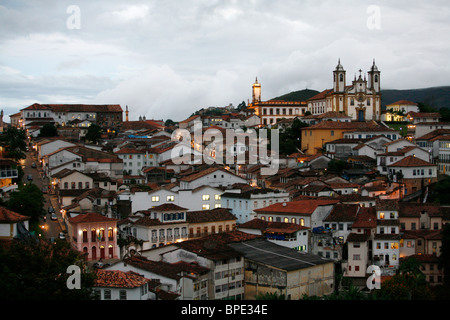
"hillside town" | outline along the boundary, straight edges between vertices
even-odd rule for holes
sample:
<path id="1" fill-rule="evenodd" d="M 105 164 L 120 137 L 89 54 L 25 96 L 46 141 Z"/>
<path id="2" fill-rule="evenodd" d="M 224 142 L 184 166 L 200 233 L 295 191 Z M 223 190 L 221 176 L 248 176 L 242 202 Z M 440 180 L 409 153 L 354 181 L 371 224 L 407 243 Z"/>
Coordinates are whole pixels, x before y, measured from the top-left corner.
<path id="1" fill-rule="evenodd" d="M 2 136 L 15 132 L 24 132 L 23 156 L 18 156 L 9 137 L 0 143 L 1 171 L 0 242 L 3 247 L 32 238 L 44 245 L 64 244 L 79 254 L 85 271 L 95 275 L 90 289 L 94 298 L 102 300 L 253 300 L 271 296 L 288 301 L 336 295 L 351 287 L 367 294 L 381 290 L 405 270 L 406 261 L 414 261 L 429 293 L 447 283 L 441 257 L 446 247 L 444 231 L 450 220 L 450 208 L 439 195 L 437 186 L 448 178 L 450 162 L 450 122 L 444 122 L 439 112 L 423 112 L 417 102 L 402 100 L 383 106 L 380 85 L 381 73 L 374 60 L 365 75 L 362 71 L 348 84 L 344 66 L 339 62 L 330 74 L 330 86 L 302 101 L 262 100 L 262 83 L 257 78 L 249 90 L 251 99 L 238 106 L 204 108 L 179 121 L 157 119 L 158 115 L 134 115 L 132 106 L 34 103 L 1 121 Z M 27 185 L 36 185 L 44 199 L 37 217 L 27 213 L 26 205 L 13 207 L 14 201 Z M 276 128 L 279 135 L 279 149 L 273 134 Z M 292 142 L 293 149 L 285 146 L 286 141 Z"/>

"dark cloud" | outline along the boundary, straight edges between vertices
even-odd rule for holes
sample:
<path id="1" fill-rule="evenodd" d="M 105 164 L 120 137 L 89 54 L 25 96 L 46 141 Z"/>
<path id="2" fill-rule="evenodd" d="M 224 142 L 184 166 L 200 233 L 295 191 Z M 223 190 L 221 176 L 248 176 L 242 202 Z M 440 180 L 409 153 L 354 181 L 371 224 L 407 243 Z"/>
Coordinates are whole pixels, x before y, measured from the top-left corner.
<path id="1" fill-rule="evenodd" d="M 450 67 L 447 62 L 450 50 L 447 38 L 450 30 L 448 21 L 449 9 L 444 1 L 423 2 L 419 1 L 381 1 L 213 0 L 95 1 L 78 3 L 80 29 L 69 29 L 66 22 L 73 14 L 67 11 L 74 1 L 24 1 L 3 1 L 0 7 L 0 18 L 2 25 L 0 35 L 0 75 L 0 106 L 19 109 L 34 102 L 118 103 L 128 105 L 135 119 L 141 115 L 151 118 L 181 120 L 199 108 L 214 105 L 220 106 L 239 103 L 251 98 L 251 86 L 256 76 L 262 84 L 263 99 L 269 99 L 288 92 L 305 88 L 321 90 L 331 87 L 332 73 L 339 57 L 350 79 L 361 69 L 366 73 L 375 58 L 382 75 L 382 87 L 387 88 L 418 88 L 449 84 Z M 374 12 L 379 14 L 377 28 L 370 27 Z"/>

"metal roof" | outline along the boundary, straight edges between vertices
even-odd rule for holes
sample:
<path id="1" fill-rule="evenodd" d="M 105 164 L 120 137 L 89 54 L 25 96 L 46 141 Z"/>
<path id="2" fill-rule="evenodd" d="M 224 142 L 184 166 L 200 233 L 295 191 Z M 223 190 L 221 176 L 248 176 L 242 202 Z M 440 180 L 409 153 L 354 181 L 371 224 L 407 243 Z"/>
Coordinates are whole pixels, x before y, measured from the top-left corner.
<path id="1" fill-rule="evenodd" d="M 332 260 L 323 258 L 313 254 L 300 252 L 290 248 L 278 245 L 267 240 L 261 239 L 256 239 L 252 240 L 227 244 L 242 254 L 246 259 L 274 267 L 280 269 L 288 271 L 296 270 L 333 262 Z"/>

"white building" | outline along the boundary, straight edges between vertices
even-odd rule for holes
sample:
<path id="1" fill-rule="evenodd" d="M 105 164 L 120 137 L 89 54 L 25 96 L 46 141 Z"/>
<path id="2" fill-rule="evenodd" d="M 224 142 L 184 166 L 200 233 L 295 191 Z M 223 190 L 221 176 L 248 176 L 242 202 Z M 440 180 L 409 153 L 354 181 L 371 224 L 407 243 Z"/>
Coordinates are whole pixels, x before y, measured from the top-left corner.
<path id="1" fill-rule="evenodd" d="M 308 109 L 313 115 L 332 111 L 341 112 L 349 116 L 354 120 L 362 121 L 371 120 L 380 120 L 381 114 L 381 99 L 380 76 L 380 72 L 374 62 L 369 71 L 367 78 L 361 74 L 362 70 L 359 70 L 360 73 L 358 79 L 355 77 L 351 84 L 347 86 L 346 79 L 346 72 L 339 61 L 333 73 L 333 88 L 325 90 L 308 100 Z"/>
<path id="2" fill-rule="evenodd" d="M 96 278 L 94 281 L 93 294 L 101 300 L 156 300 L 156 294 L 148 289 L 151 280 L 131 271 L 107 270 L 99 270 L 95 270 Z"/>
<path id="3" fill-rule="evenodd" d="M 142 210 L 147 210 L 150 208 L 158 206 L 162 204 L 167 204 L 171 203 L 186 208 L 190 211 L 207 210 L 221 207 L 221 196 L 224 191 L 218 188 L 206 186 L 202 186 L 195 189 L 180 190 L 176 187 L 170 188 L 164 188 L 164 187 L 151 191 L 135 189 L 122 191 L 118 194 L 118 200 L 131 200 L 131 212 L 133 213 Z"/>
<path id="4" fill-rule="evenodd" d="M 152 149 L 141 149 L 123 148 L 115 152 L 118 156 L 118 158 L 123 160 L 123 167 L 124 171 L 126 171 L 128 175 L 141 175 L 143 167 L 154 167 L 158 165 L 157 153 Z"/>
<path id="5" fill-rule="evenodd" d="M 386 267 L 389 269 L 395 269 L 399 266 L 400 248 L 400 242 L 401 238 L 400 231 L 400 226 L 398 210 L 398 200 L 376 200 L 376 209 L 377 221 L 376 232 L 372 244 L 373 260 L 375 265 Z"/>
<path id="6" fill-rule="evenodd" d="M 248 191 L 240 192 L 226 192 L 221 195 L 221 207 L 226 208 L 230 208 L 237 219 L 237 223 L 244 223 L 253 219 L 255 215 L 254 210 L 268 206 L 274 203 L 282 202 L 286 202 L 290 200 L 289 193 L 270 189 L 256 189 L 256 188 Z"/>

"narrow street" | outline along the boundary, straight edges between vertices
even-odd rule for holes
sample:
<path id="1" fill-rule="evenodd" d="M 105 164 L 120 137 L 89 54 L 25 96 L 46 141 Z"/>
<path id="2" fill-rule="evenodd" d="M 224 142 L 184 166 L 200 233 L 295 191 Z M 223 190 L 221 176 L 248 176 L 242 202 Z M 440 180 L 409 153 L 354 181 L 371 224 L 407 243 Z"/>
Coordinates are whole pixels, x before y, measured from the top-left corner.
<path id="1" fill-rule="evenodd" d="M 43 193 L 45 201 L 44 205 L 45 215 L 46 219 L 40 219 L 40 225 L 43 226 L 41 236 L 46 239 L 54 238 L 58 240 L 60 232 L 64 232 L 65 230 L 64 224 L 61 216 L 60 209 L 55 196 L 48 193 L 48 187 L 49 183 L 48 178 L 43 178 L 43 174 L 35 154 L 34 151 L 27 151 L 27 158 L 23 161 L 24 169 L 23 183 L 27 183 L 31 181 L 27 179 L 31 174 L 32 178 L 31 182 L 32 182 L 45 192 Z M 49 211 L 49 207 L 53 207 L 58 218 L 57 220 L 52 220 Z M 33 162 L 37 166 L 33 168 Z"/>

